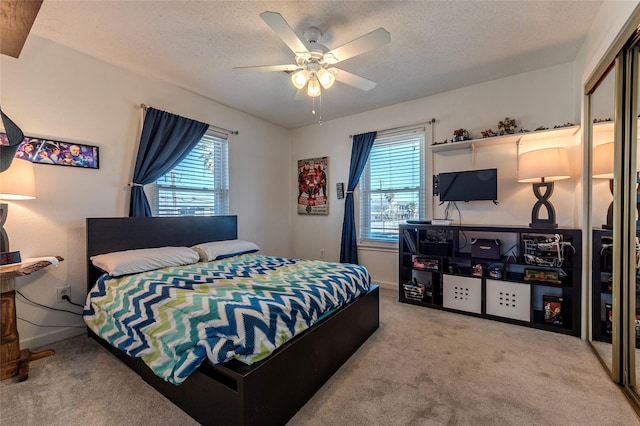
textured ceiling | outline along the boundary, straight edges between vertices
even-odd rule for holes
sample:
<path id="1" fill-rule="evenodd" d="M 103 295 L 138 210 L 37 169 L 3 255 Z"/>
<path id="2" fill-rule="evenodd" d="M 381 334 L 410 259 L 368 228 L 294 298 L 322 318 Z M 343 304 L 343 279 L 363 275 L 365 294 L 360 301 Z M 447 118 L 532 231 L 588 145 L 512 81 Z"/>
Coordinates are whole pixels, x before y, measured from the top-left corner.
<path id="1" fill-rule="evenodd" d="M 322 119 L 328 120 L 507 76 L 574 60 L 600 7 L 606 7 L 606 2 L 595 1 L 259 1 L 76 1 L 45 0 L 30 33 L 140 74 L 154 76 L 218 102 L 287 128 L 297 128 L 317 122 L 319 117 L 312 115 L 312 99 L 306 96 L 296 98 L 296 91 L 285 72 L 243 73 L 232 71 L 233 67 L 293 63 L 294 55 L 258 15 L 266 10 L 279 12 L 300 37 L 307 26 L 314 25 L 323 32 L 322 43 L 332 49 L 382 26 L 391 33 L 391 43 L 381 48 L 341 62 L 338 67 L 379 83 L 373 90 L 365 92 L 338 82 L 322 94 Z"/>

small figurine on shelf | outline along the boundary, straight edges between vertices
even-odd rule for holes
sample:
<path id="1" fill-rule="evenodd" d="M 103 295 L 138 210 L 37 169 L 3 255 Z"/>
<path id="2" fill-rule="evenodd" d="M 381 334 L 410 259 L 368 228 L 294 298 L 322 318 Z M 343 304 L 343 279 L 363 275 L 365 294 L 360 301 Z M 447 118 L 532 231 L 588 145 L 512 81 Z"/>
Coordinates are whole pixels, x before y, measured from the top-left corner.
<path id="1" fill-rule="evenodd" d="M 453 140 L 453 142 L 463 141 L 465 140 L 469 140 L 471 139 L 468 131 L 465 129 L 459 128 L 461 129 L 454 130 L 453 135 L 454 135 Z"/>
<path id="2" fill-rule="evenodd" d="M 533 131 L 541 131 L 548 130 L 548 127 L 546 127 L 543 125 L 538 127 Z"/>
<path id="3" fill-rule="evenodd" d="M 564 128 L 566 127 L 570 127 L 574 126 L 574 124 L 570 122 L 567 122 L 567 123 L 560 125 L 556 125 L 555 124 L 554 129 Z"/>
<path id="4" fill-rule="evenodd" d="M 488 129 L 481 132 L 481 133 L 483 137 L 484 138 L 497 136 L 496 131 L 495 133 L 492 129 Z"/>
<path id="5" fill-rule="evenodd" d="M 498 125 L 498 135 L 514 134 L 517 127 L 515 119 L 511 119 L 507 116 L 504 120 L 499 122 Z"/>

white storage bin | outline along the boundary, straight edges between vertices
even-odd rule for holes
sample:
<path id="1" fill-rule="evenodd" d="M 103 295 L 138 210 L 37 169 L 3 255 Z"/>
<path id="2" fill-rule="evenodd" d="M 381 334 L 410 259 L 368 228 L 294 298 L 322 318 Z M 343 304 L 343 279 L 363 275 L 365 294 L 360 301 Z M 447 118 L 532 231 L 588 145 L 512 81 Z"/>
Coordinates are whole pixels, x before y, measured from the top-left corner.
<path id="1" fill-rule="evenodd" d="M 443 274 L 443 307 L 481 314 L 482 291 L 481 278 L 467 277 Z"/>
<path id="2" fill-rule="evenodd" d="M 505 281 L 486 279 L 486 314 L 530 322 L 531 320 L 531 289 L 529 284 L 518 283 Z"/>

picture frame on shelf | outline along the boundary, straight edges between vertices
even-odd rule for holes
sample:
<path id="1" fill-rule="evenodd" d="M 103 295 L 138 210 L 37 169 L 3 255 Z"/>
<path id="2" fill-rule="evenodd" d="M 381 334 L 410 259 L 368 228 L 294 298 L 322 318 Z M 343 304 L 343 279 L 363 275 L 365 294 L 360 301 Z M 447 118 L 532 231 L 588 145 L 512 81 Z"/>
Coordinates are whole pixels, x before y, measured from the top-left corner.
<path id="1" fill-rule="evenodd" d="M 606 325 L 605 329 L 605 333 L 608 335 L 612 335 L 613 319 L 613 313 L 612 304 L 610 303 L 606 303 L 605 306 Z M 638 330 L 636 325 L 636 339 L 638 339 Z M 637 319 L 638 315 L 636 315 Z M 636 319 L 636 323 L 637 325 L 637 321 Z"/>
<path id="2" fill-rule="evenodd" d="M 563 314 L 562 310 L 563 298 L 562 296 L 545 294 L 543 297 L 544 323 L 554 325 L 563 325 Z"/>
<path id="3" fill-rule="evenodd" d="M 554 270 L 539 269 L 533 268 L 525 268 L 524 273 L 524 282 L 535 282 L 548 284 L 559 285 L 561 284 L 561 281 L 559 272 Z"/>

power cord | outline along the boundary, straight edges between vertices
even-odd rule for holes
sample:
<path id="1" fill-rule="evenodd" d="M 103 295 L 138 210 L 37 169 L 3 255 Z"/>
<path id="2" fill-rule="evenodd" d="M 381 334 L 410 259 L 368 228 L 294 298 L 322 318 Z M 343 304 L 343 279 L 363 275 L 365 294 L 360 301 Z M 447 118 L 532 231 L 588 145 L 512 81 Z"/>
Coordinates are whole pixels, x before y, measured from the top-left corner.
<path id="1" fill-rule="evenodd" d="M 27 301 L 32 304 L 46 309 L 63 312 L 70 313 L 76 315 L 82 316 L 82 313 L 79 313 L 64 309 L 55 308 L 41 304 L 32 300 L 28 298 L 24 295 L 18 290 L 16 290 L 16 293 L 20 295 L 21 297 Z"/>
<path id="2" fill-rule="evenodd" d="M 19 320 L 23 321 L 35 326 L 40 327 L 65 328 L 86 328 L 86 326 L 70 325 L 46 325 L 38 324 L 33 322 L 17 316 L 16 318 Z"/>
<path id="3" fill-rule="evenodd" d="M 84 308 L 84 305 L 78 304 L 71 301 L 68 295 L 63 295 L 61 298 L 71 304 L 77 306 Z"/>

